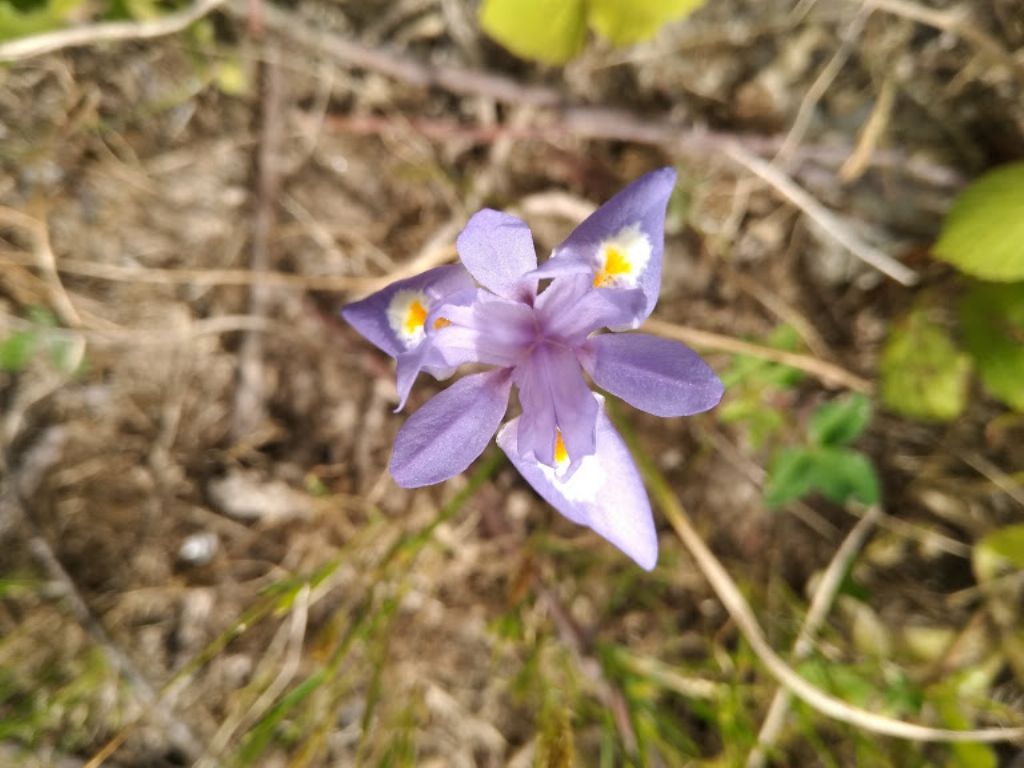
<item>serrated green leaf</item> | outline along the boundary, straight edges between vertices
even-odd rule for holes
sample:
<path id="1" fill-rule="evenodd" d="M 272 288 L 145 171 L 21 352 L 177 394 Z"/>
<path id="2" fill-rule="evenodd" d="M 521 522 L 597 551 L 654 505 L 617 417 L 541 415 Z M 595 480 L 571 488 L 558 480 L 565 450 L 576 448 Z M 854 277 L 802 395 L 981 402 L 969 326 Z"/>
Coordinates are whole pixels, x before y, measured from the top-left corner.
<path id="1" fill-rule="evenodd" d="M 1024 283 L 1006 284 L 977 283 L 973 285 L 959 306 L 964 345 L 973 358 L 984 386 L 991 394 L 1018 411 L 1024 411 Z"/>
<path id="2" fill-rule="evenodd" d="M 586 9 L 584 0 L 485 0 L 480 10 L 479 18 L 484 31 L 502 45 L 519 56 L 551 64 L 560 64 L 566 62 L 581 50 L 586 38 Z"/>
<path id="3" fill-rule="evenodd" d="M 852 498 L 866 504 L 876 504 L 880 496 L 879 483 L 873 465 L 864 454 L 849 449 L 836 447 L 800 447 L 786 449 L 781 452 L 771 466 L 765 492 L 765 504 L 773 508 L 816 492 L 837 503 L 843 503 Z"/>
<path id="4" fill-rule="evenodd" d="M 594 30 L 615 45 L 629 45 L 652 38 L 664 24 L 687 15 L 703 5 L 704 0 L 589 0 L 588 20 Z"/>
<path id="5" fill-rule="evenodd" d="M 970 275 L 986 280 L 1009 281 L 1024 279 L 1024 162 L 1001 167 L 984 175 L 968 187 L 956 200 L 945 221 L 940 238 L 934 249 L 935 255 Z"/>
<path id="6" fill-rule="evenodd" d="M 819 445 L 844 445 L 850 443 L 860 435 L 869 423 L 871 415 L 871 404 L 867 397 L 859 393 L 827 403 L 818 408 L 811 417 L 808 429 L 810 440 Z"/>
<path id="7" fill-rule="evenodd" d="M 962 412 L 966 404 L 970 359 L 957 348 L 944 329 L 931 321 L 926 311 L 916 310 L 892 327 L 881 357 L 881 389 L 882 399 L 886 406 L 895 412 L 921 420 L 951 420 Z"/>

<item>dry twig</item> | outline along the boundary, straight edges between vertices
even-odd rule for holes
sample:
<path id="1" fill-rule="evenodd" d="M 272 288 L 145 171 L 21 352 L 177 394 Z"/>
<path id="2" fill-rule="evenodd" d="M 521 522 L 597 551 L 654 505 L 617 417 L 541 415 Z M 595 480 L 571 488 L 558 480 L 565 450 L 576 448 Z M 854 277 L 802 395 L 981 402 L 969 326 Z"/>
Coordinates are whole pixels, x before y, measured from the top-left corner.
<path id="1" fill-rule="evenodd" d="M 677 340 L 701 349 L 736 354 L 743 354 L 796 368 L 815 377 L 828 386 L 842 387 L 861 392 L 869 392 L 873 389 L 870 381 L 832 363 L 807 355 L 763 346 L 732 337 L 679 325 L 660 320 L 649 318 L 644 324 L 643 329 L 663 337 Z"/>
<path id="2" fill-rule="evenodd" d="M 773 162 L 781 167 L 787 166 L 801 144 L 812 119 L 816 106 L 838 76 L 849 58 L 870 14 L 870 10 L 862 8 L 851 22 L 844 29 L 839 47 L 806 92 L 788 133 Z"/>
<path id="3" fill-rule="evenodd" d="M 918 276 L 915 272 L 887 254 L 861 240 L 836 216 L 783 172 L 735 143 L 725 148 L 725 154 L 738 164 L 770 184 L 779 193 L 821 227 L 824 232 L 858 258 L 902 284 L 909 286 L 917 282 Z"/>
<path id="4" fill-rule="evenodd" d="M 956 743 L 974 742 L 993 743 L 1024 740 L 1024 726 L 959 731 L 932 727 L 907 722 L 874 713 L 841 700 L 814 686 L 788 665 L 771 646 L 753 611 L 737 585 L 694 528 L 679 500 L 658 471 L 649 461 L 643 460 L 641 466 L 656 501 L 755 654 L 770 674 L 793 695 L 821 714 L 869 732 L 914 741 Z"/>
<path id="5" fill-rule="evenodd" d="M 796 662 L 807 657 L 813 648 L 814 639 L 826 619 L 850 564 L 859 551 L 881 516 L 881 507 L 873 506 L 860 519 L 837 550 L 821 578 L 793 647 L 792 658 Z M 787 688 L 781 688 L 776 691 L 758 735 L 757 743 L 746 760 L 746 768 L 761 768 L 764 764 L 767 751 L 772 747 L 785 722 L 792 696 Z"/>
<path id="6" fill-rule="evenodd" d="M 869 8 L 876 9 L 920 23 L 960 37 L 972 44 L 975 48 L 995 61 L 1007 66 L 1020 81 L 1024 82 L 1024 62 L 1019 60 L 1019 56 L 1007 51 L 1000 42 L 969 22 L 969 3 L 943 10 L 930 8 L 907 0 L 849 0 L 853 2 L 863 3 Z"/>
<path id="7" fill-rule="evenodd" d="M 581 670 L 594 686 L 598 696 L 612 714 L 617 729 L 627 752 L 631 754 L 636 752 L 638 741 L 630 719 L 629 710 L 624 695 L 607 678 L 603 673 L 599 661 L 586 654 L 583 641 L 578 630 L 565 608 L 555 594 L 545 587 L 539 587 L 539 593 L 545 603 L 562 640 L 571 652 Z"/>
<path id="8" fill-rule="evenodd" d="M 553 88 L 522 83 L 513 78 L 489 72 L 460 67 L 433 65 L 384 48 L 371 48 L 315 27 L 292 12 L 268 4 L 263 7 L 264 26 L 304 49 L 317 52 L 340 65 L 374 71 L 419 88 L 437 87 L 459 95 L 481 97 L 499 102 L 548 109 L 529 126 L 470 127 L 450 120 L 418 119 L 406 122 L 417 131 L 438 138 L 465 137 L 490 143 L 500 136 L 532 137 L 543 140 L 566 135 L 579 138 L 619 140 L 661 146 L 673 153 L 704 157 L 737 144 L 758 155 L 775 154 L 784 137 L 721 132 L 641 115 L 625 109 L 573 105 L 565 94 Z M 901 170 L 938 185 L 956 185 L 961 179 L 955 171 L 896 151 L 875 153 L 872 160 L 873 165 Z M 374 134 L 401 127 L 392 119 L 374 116 L 328 116 L 327 125 L 337 130 Z M 794 159 L 838 166 L 848 157 L 851 147 L 843 145 L 799 146 Z M 248 18 L 248 0 L 232 0 L 227 9 L 239 18 Z"/>
<path id="9" fill-rule="evenodd" d="M 40 269 L 44 276 L 51 302 L 60 320 L 67 326 L 79 328 L 82 324 L 82 320 L 70 299 L 59 277 L 55 258 L 50 244 L 49 229 L 45 220 L 38 219 L 15 209 L 0 206 L 0 224 L 5 224 L 23 230 L 32 238 L 34 262 Z"/>
<path id="10" fill-rule="evenodd" d="M 0 44 L 0 61 L 16 61 L 30 58 L 60 50 L 109 42 L 150 39 L 169 35 L 179 32 L 222 5 L 226 0 L 197 0 L 192 6 L 179 12 L 167 14 L 153 20 L 106 22 L 57 30 Z"/>
<path id="11" fill-rule="evenodd" d="M 264 48 L 260 114 L 261 128 L 256 169 L 255 214 L 253 225 L 250 270 L 255 276 L 269 271 L 271 264 L 269 241 L 276 219 L 276 200 L 280 179 L 278 154 L 281 150 L 283 133 L 282 108 L 282 76 L 279 59 L 281 54 L 275 42 L 266 42 Z M 238 355 L 238 384 L 236 389 L 232 432 L 236 440 L 256 429 L 264 415 L 266 389 L 263 374 L 263 334 L 245 333 Z M 249 314 L 257 318 L 266 316 L 270 306 L 269 285 L 255 281 L 250 289 Z"/>

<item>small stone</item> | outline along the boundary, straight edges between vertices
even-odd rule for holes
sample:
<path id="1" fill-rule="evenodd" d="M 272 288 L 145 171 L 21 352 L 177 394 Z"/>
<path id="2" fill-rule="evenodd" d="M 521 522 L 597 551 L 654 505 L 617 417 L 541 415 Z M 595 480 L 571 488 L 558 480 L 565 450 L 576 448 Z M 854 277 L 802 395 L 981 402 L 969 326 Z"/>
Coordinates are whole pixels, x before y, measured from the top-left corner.
<path id="1" fill-rule="evenodd" d="M 190 566 L 203 566 L 210 562 L 219 548 L 219 540 L 216 534 L 211 532 L 200 532 L 188 536 L 182 543 L 178 552 L 178 560 Z"/>
<path id="2" fill-rule="evenodd" d="M 308 517 L 312 511 L 312 504 L 309 496 L 278 480 L 267 480 L 252 472 L 233 470 L 223 477 L 212 481 L 208 489 L 212 501 L 224 514 L 239 520 L 274 524 L 297 518 Z"/>

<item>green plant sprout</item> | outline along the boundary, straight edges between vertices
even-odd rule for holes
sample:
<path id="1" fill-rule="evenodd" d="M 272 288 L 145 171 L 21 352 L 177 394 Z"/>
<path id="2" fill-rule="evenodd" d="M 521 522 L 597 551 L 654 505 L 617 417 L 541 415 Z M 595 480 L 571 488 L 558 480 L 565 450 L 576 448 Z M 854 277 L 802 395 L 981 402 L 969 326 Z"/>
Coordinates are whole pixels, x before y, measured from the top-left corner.
<path id="1" fill-rule="evenodd" d="M 722 423 L 741 425 L 745 427 L 749 441 L 755 449 L 771 443 L 787 424 L 788 398 L 786 393 L 796 387 L 803 378 L 803 372 L 788 366 L 745 355 L 738 355 L 721 377 L 729 395 L 717 411 Z M 792 327 L 783 325 L 776 328 L 763 341 L 767 346 L 786 351 L 798 351 L 800 337 Z"/>
<path id="2" fill-rule="evenodd" d="M 816 492 L 839 504 L 854 499 L 868 505 L 878 502 L 880 495 L 879 484 L 876 472 L 869 458 L 861 452 L 848 447 L 864 430 L 870 421 L 871 411 L 870 401 L 864 395 L 854 394 L 847 397 L 824 404 L 812 414 L 808 427 L 808 439 L 805 444 L 782 449 L 771 465 L 765 490 L 765 502 L 769 507 L 776 508 Z"/>

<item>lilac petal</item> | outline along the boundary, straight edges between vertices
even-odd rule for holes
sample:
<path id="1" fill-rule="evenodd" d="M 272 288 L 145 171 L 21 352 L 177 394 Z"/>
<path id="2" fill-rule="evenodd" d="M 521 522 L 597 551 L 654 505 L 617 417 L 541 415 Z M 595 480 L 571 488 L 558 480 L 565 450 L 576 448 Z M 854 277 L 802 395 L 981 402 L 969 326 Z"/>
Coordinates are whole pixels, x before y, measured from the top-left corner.
<path id="1" fill-rule="evenodd" d="M 432 339 L 445 365 L 454 366 L 472 362 L 509 367 L 514 366 L 533 342 L 536 328 L 533 310 L 525 303 L 502 298 L 478 288 L 472 301 L 441 305 L 435 316 L 446 321 L 443 327 L 434 332 Z M 437 320 L 427 319 L 432 324 Z"/>
<path id="2" fill-rule="evenodd" d="M 639 566 L 649 571 L 657 564 L 658 540 L 648 498 L 631 454 L 601 408 L 596 425 L 596 452 L 585 459 L 571 476 L 545 465 L 518 451 L 521 417 L 511 421 L 499 432 L 497 442 L 520 473 L 543 498 L 571 521 L 589 527 L 634 560 Z"/>
<path id="3" fill-rule="evenodd" d="M 571 346 L 581 344 L 590 333 L 602 328 L 630 327 L 640 318 L 645 302 L 645 297 L 640 289 L 629 289 L 593 288 L 590 276 L 567 276 L 555 280 L 536 298 L 535 307 L 542 327 L 547 335 L 561 339 Z"/>
<path id="4" fill-rule="evenodd" d="M 556 250 L 551 261 L 565 259 L 588 262 L 597 266 L 598 253 L 602 243 L 627 232 L 635 231 L 646 238 L 650 251 L 646 265 L 637 278 L 635 286 L 643 291 L 645 298 L 641 319 L 648 317 L 655 306 L 660 288 L 661 270 L 664 242 L 664 223 L 667 204 L 675 184 L 676 174 L 674 169 L 666 167 L 644 175 L 619 192 L 578 226 Z"/>
<path id="5" fill-rule="evenodd" d="M 523 411 L 519 433 L 518 450 L 524 455 L 532 455 L 539 461 L 549 466 L 555 466 L 556 430 L 560 431 L 566 452 L 573 467 L 594 451 L 594 435 L 598 406 L 584 379 L 578 362 L 573 351 L 563 346 L 541 344 L 536 347 L 525 361 L 516 368 L 515 375 Z"/>
<path id="6" fill-rule="evenodd" d="M 579 358 L 597 385 L 643 411 L 662 417 L 686 416 L 705 411 L 717 405 L 724 393 L 722 382 L 697 353 L 680 343 L 641 333 L 605 334 L 590 338 Z"/>
<path id="7" fill-rule="evenodd" d="M 462 263 L 479 283 L 496 294 L 509 298 L 522 298 L 527 294 L 532 295 L 532 290 L 522 279 L 525 274 L 536 268 L 536 256 L 532 236 L 526 223 L 514 216 L 490 209 L 484 209 L 474 214 L 457 238 L 456 245 Z"/>
<path id="8" fill-rule="evenodd" d="M 447 363 L 440 350 L 436 347 L 433 336 L 429 335 L 424 342 L 417 347 L 407 352 L 399 354 L 396 359 L 396 387 L 399 399 L 399 403 L 395 410 L 396 414 L 403 409 L 412 387 L 420 371 L 424 370 L 439 380 L 447 378 L 454 372 L 454 368 Z"/>
<path id="9" fill-rule="evenodd" d="M 422 292 L 431 305 L 454 293 L 473 287 L 472 279 L 462 266 L 453 264 L 435 268 L 414 277 L 397 281 L 364 299 L 347 305 L 340 311 L 345 320 L 367 339 L 381 350 L 394 357 L 408 348 L 407 344 L 397 336 L 389 321 L 388 312 L 393 298 L 401 291 Z"/>
<path id="10" fill-rule="evenodd" d="M 507 371 L 500 370 L 471 375 L 461 379 L 434 397 L 412 415 L 397 434 L 389 469 L 398 485 L 409 489 L 441 482 L 465 470 L 483 451 L 493 436 L 506 412 L 512 380 Z"/>
<path id="11" fill-rule="evenodd" d="M 592 259 L 578 258 L 568 254 L 557 258 L 550 258 L 533 271 L 528 273 L 523 277 L 536 280 L 545 279 L 550 279 L 573 275 L 587 275 L 592 282 L 594 273 L 594 267 Z"/>

